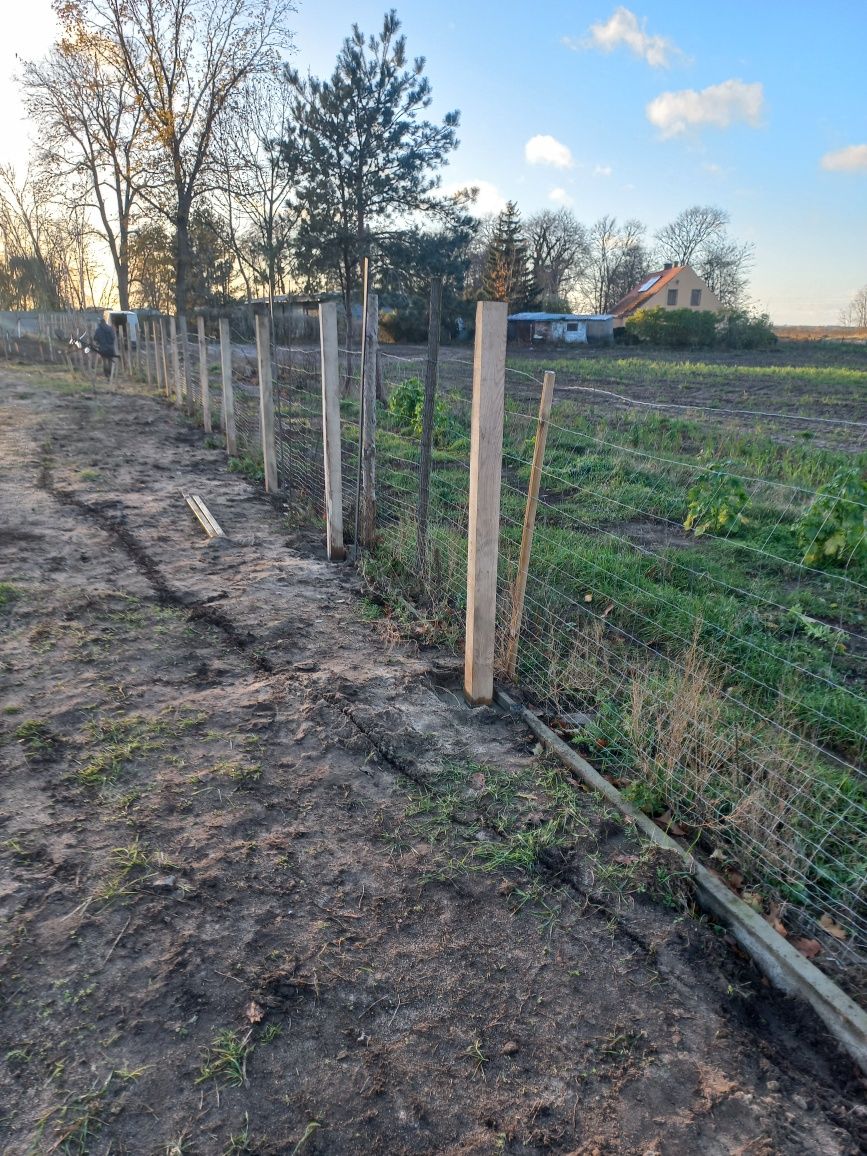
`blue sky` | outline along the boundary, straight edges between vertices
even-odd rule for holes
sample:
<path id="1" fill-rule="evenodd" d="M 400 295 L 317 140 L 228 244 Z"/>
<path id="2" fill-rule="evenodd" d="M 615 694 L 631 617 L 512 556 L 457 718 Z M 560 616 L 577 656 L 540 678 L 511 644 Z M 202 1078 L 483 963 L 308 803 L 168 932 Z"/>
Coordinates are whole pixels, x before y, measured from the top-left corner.
<path id="1" fill-rule="evenodd" d="M 819 7 L 801 0 L 725 0 L 715 5 L 670 0 L 619 5 L 588 0 L 551 0 L 544 4 L 408 0 L 397 7 L 411 55 L 425 55 L 437 117 L 453 107 L 461 110 L 460 146 L 443 178 L 446 184 L 480 183 L 485 207 L 515 198 L 524 213 L 565 202 L 588 224 L 604 213 L 642 218 L 653 231 L 692 203 L 715 203 L 730 211 L 732 235 L 755 243 L 756 259 L 751 282 L 754 301 L 779 323 L 835 323 L 841 308 L 867 280 L 867 4 L 862 0 L 833 0 Z M 300 0 L 295 20 L 295 67 L 326 74 L 354 20 L 366 31 L 377 31 L 386 5 L 368 0 Z M 18 29 L 13 22 L 0 49 L 0 70 L 8 72 L 12 52 L 31 53 L 50 42 L 49 1 L 32 0 Z M 7 120 L 0 132 L 0 160 L 19 155 L 23 138 Z"/>

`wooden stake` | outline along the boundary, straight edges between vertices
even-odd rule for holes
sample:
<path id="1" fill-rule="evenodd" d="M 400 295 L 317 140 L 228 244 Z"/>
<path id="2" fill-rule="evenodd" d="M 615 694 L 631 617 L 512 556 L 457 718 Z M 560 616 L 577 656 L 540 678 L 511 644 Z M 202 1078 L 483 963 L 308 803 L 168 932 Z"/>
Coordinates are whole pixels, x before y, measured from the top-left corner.
<path id="1" fill-rule="evenodd" d="M 506 671 L 510 679 L 515 679 L 519 639 L 522 623 L 528 574 L 536 517 L 543 462 L 549 426 L 555 379 L 555 374 L 548 370 L 544 375 L 533 458 L 529 482 L 518 568 L 513 588 L 512 611 L 506 660 Z"/>
<path id="2" fill-rule="evenodd" d="M 227 318 L 219 318 L 219 330 L 221 361 L 222 393 L 222 424 L 226 437 L 227 454 L 231 457 L 237 457 L 237 438 L 234 408 L 234 398 L 232 386 L 232 355 L 229 322 Z"/>
<path id="3" fill-rule="evenodd" d="M 178 346 L 180 359 L 181 379 L 183 387 L 183 396 L 179 396 L 179 404 L 184 403 L 188 413 L 192 415 L 194 411 L 194 404 L 192 390 L 192 380 L 190 368 L 189 339 L 186 315 L 179 315 L 177 320 L 178 338 Z"/>
<path id="4" fill-rule="evenodd" d="M 167 319 L 161 316 L 158 320 L 159 328 L 160 354 L 161 358 L 165 396 L 171 398 L 171 386 L 168 367 L 170 354 L 167 345 Z"/>
<path id="5" fill-rule="evenodd" d="M 152 380 L 150 360 L 147 338 L 147 330 L 146 321 L 141 321 L 137 342 L 140 367 L 143 358 L 146 383 L 149 389 L 152 384 Z"/>
<path id="6" fill-rule="evenodd" d="M 203 423 L 204 430 L 208 433 L 212 432 L 212 427 L 209 384 L 207 346 L 205 331 L 205 321 L 203 316 L 199 316 L 197 320 L 199 356 L 199 373 Z"/>
<path id="7" fill-rule="evenodd" d="M 375 545 L 376 529 L 376 451 L 375 447 L 377 418 L 376 411 L 376 370 L 378 347 L 378 294 L 368 293 L 365 314 L 365 323 L 362 390 L 363 394 L 362 477 L 361 544 L 369 549 Z"/>
<path id="8" fill-rule="evenodd" d="M 472 705 L 490 704 L 493 697 L 493 670 L 495 647 L 496 595 L 504 409 L 506 340 L 508 305 L 504 302 L 479 302 L 477 306 L 473 379 L 469 503 L 467 602 L 464 695 Z"/>
<path id="9" fill-rule="evenodd" d="M 339 395 L 340 391 L 336 302 L 327 302 L 319 305 L 321 358 L 324 462 L 326 509 L 327 552 L 328 560 L 341 561 L 346 557 L 343 535 L 341 435 Z"/>
<path id="10" fill-rule="evenodd" d="M 441 323 L 442 287 L 442 277 L 434 277 L 431 282 L 427 360 L 425 373 L 421 444 L 420 449 L 418 509 L 417 520 L 417 559 L 419 576 L 423 578 L 427 569 L 427 546 L 429 499 L 434 433 L 435 399 L 436 392 Z"/>
<path id="11" fill-rule="evenodd" d="M 184 400 L 179 356 L 178 339 L 178 321 L 174 315 L 170 315 L 168 320 L 169 324 L 169 338 L 170 342 L 176 404 L 181 408 Z"/>
<path id="12" fill-rule="evenodd" d="M 279 484 L 276 458 L 274 401 L 270 341 L 270 327 L 267 314 L 256 314 L 255 321 L 260 400 L 260 418 L 266 492 L 275 494 L 279 489 Z"/>

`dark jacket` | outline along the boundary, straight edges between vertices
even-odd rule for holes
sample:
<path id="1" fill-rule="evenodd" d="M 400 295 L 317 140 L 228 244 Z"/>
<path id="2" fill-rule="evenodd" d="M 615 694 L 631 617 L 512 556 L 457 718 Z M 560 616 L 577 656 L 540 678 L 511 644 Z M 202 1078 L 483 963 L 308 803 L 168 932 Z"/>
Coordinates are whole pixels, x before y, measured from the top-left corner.
<path id="1" fill-rule="evenodd" d="M 113 329 L 103 318 L 96 327 L 93 337 L 93 342 L 98 352 L 104 357 L 115 356 L 115 334 Z"/>

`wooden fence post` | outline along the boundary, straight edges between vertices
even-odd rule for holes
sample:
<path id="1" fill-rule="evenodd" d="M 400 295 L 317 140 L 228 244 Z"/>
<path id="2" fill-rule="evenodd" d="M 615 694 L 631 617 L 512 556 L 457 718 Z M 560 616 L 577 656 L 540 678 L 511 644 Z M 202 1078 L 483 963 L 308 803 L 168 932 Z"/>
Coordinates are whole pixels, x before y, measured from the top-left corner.
<path id="1" fill-rule="evenodd" d="M 376 371 L 378 347 L 378 294 L 368 293 L 365 324 L 362 392 L 363 396 L 362 463 L 362 504 L 360 542 L 366 548 L 372 548 L 375 543 L 376 529 L 376 400 Z"/>
<path id="2" fill-rule="evenodd" d="M 193 390 L 191 370 L 187 318 L 182 314 L 177 317 L 178 343 L 183 390 L 182 395 L 179 391 L 179 404 L 185 404 L 186 410 L 191 416 L 194 412 Z"/>
<path id="3" fill-rule="evenodd" d="M 143 360 L 146 384 L 149 390 L 152 382 L 150 359 L 148 346 L 147 331 L 147 322 L 141 321 L 138 333 L 137 347 L 138 345 L 139 366 L 141 366 Z"/>
<path id="4" fill-rule="evenodd" d="M 204 430 L 208 433 L 212 432 L 207 346 L 205 330 L 205 322 L 204 317 L 200 315 L 197 320 L 199 359 L 199 374 L 203 424 Z"/>
<path id="5" fill-rule="evenodd" d="M 508 307 L 506 303 L 484 301 L 477 304 L 473 377 L 469 503 L 467 599 L 464 692 L 471 705 L 489 704 L 493 697 L 493 670 L 495 646 L 496 600 L 504 409 L 506 340 Z"/>
<path id="6" fill-rule="evenodd" d="M 167 319 L 161 315 L 158 320 L 159 334 L 160 354 L 164 389 L 166 398 L 171 398 L 171 388 L 169 372 L 169 362 L 170 354 L 167 347 Z"/>
<path id="7" fill-rule="evenodd" d="M 427 360 L 425 374 L 419 470 L 419 485 L 417 523 L 417 559 L 419 576 L 423 578 L 427 568 L 427 544 L 429 499 L 434 431 L 435 403 L 440 339 L 442 292 L 442 277 L 434 277 L 431 282 Z"/>
<path id="8" fill-rule="evenodd" d="M 343 561 L 346 556 L 343 534 L 340 391 L 336 302 L 327 302 L 319 305 L 323 420 L 323 433 L 327 543 L 327 557 L 333 561 Z"/>
<path id="9" fill-rule="evenodd" d="M 257 354 L 260 400 L 260 421 L 266 492 L 273 493 L 279 491 L 279 483 L 276 459 L 274 403 L 270 340 L 270 327 L 267 315 L 258 312 L 255 317 Z"/>
<path id="10" fill-rule="evenodd" d="M 529 482 L 518 567 L 513 590 L 512 611 L 506 660 L 506 671 L 509 678 L 515 680 L 518 646 L 522 623 L 528 573 L 534 532 L 543 462 L 549 426 L 555 379 L 555 374 L 548 370 L 544 375 L 533 458 Z"/>
<path id="11" fill-rule="evenodd" d="M 171 348 L 172 367 L 176 403 L 180 408 L 183 404 L 183 396 L 178 344 L 178 319 L 173 315 L 169 315 L 169 337 Z"/>
<path id="12" fill-rule="evenodd" d="M 219 320 L 219 328 L 221 363 L 222 391 L 222 415 L 223 427 L 226 437 L 227 454 L 231 457 L 237 457 L 237 436 L 234 409 L 234 397 L 232 385 L 232 355 L 229 320 L 222 316 Z"/>

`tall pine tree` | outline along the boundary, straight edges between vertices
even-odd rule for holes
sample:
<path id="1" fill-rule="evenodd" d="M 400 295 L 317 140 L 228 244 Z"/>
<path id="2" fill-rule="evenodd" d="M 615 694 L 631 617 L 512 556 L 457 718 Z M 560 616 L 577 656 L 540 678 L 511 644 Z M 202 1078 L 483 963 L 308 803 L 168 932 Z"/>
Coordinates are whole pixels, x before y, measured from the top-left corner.
<path id="1" fill-rule="evenodd" d="M 528 246 L 524 233 L 519 210 L 515 202 L 509 201 L 496 220 L 493 233 L 486 254 L 480 294 L 481 299 L 507 301 L 511 312 L 520 312 L 538 308 L 539 294 L 530 266 Z"/>

